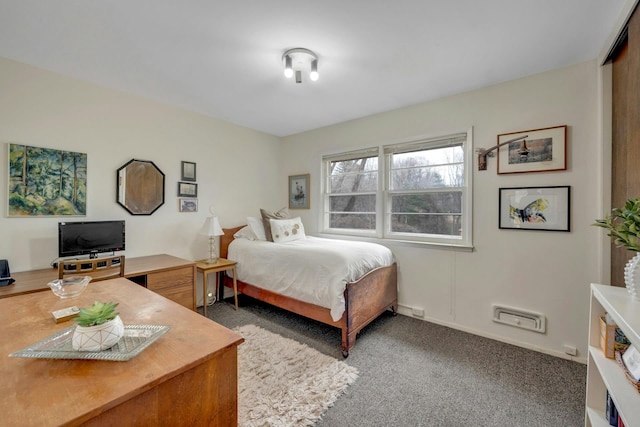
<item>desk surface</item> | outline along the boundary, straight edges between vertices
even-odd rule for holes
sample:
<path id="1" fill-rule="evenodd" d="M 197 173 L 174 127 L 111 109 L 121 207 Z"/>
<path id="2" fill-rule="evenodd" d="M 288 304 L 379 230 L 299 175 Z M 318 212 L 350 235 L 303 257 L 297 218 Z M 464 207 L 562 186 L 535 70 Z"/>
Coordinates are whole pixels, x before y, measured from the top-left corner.
<path id="1" fill-rule="evenodd" d="M 16 281 L 12 285 L 0 287 L 0 299 L 17 295 L 49 290 L 47 283 L 58 278 L 58 272 L 57 268 L 46 268 L 42 269 L 13 273 L 12 276 Z M 143 275 L 152 272 L 158 272 L 171 269 L 182 266 L 193 265 L 195 262 L 165 254 L 127 258 L 125 260 L 125 277 L 131 277 Z"/>
<path id="2" fill-rule="evenodd" d="M 0 322 L 2 329 L 0 340 L 0 424 L 9 426 L 26 425 L 42 426 L 76 424 L 89 420 L 151 389 L 163 386 L 171 379 L 241 343 L 242 337 L 216 323 L 125 279 L 119 278 L 90 284 L 83 294 L 75 298 L 62 300 L 50 292 L 38 292 L 0 300 Z M 91 305 L 94 300 L 119 302 L 118 310 L 124 324 L 146 324 L 169 325 L 171 329 L 137 356 L 126 362 L 86 360 L 63 360 L 12 358 L 8 355 L 74 324 L 70 321 L 55 324 L 51 316 L 51 311 L 75 305 L 79 307 Z M 193 399 L 198 399 L 198 390 L 184 390 L 185 393 L 193 393 Z M 237 375 L 234 368 L 231 375 Z"/>

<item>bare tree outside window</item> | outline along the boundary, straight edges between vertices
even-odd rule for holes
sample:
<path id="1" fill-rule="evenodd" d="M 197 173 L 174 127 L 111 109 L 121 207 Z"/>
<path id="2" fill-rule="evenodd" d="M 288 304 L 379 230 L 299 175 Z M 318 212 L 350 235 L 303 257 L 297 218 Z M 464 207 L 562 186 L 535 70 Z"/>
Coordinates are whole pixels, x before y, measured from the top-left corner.
<path id="1" fill-rule="evenodd" d="M 378 186 L 378 157 L 364 157 L 350 160 L 333 161 L 329 163 L 330 194 L 329 223 L 331 228 L 348 229 L 375 230 L 376 226 L 376 194 Z"/>
<path id="2" fill-rule="evenodd" d="M 464 182 L 464 170 L 462 144 L 452 147 L 428 149 L 391 155 L 391 182 L 390 231 L 395 232 L 460 236 L 462 230 L 461 224 L 462 206 L 462 186 Z"/>

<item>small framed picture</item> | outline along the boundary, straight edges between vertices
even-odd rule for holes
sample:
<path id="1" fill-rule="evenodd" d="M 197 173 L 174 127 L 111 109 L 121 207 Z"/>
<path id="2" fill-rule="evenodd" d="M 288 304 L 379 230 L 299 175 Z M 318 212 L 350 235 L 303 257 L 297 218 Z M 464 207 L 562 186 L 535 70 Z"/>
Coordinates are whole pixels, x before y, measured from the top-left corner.
<path id="1" fill-rule="evenodd" d="M 289 176 L 289 209 L 310 209 L 309 189 L 310 174 L 304 174 L 302 175 L 295 175 Z"/>
<path id="2" fill-rule="evenodd" d="M 178 199 L 179 203 L 179 211 L 182 212 L 197 212 L 198 210 L 198 199 L 194 198 L 180 198 Z"/>
<path id="3" fill-rule="evenodd" d="M 498 144 L 504 143 L 515 138 L 522 137 L 522 139 L 506 144 L 498 149 L 498 160 L 497 173 L 502 174 L 555 171 L 566 170 L 566 141 L 567 125 L 510 133 L 498 135 Z"/>
<path id="4" fill-rule="evenodd" d="M 182 161 L 181 164 L 181 180 L 184 181 L 196 181 L 196 163 L 186 161 Z"/>
<path id="5" fill-rule="evenodd" d="M 178 182 L 178 196 L 181 197 L 197 197 L 197 184 L 195 183 L 182 182 Z"/>
<path id="6" fill-rule="evenodd" d="M 558 231 L 570 232 L 570 186 L 550 186 L 548 187 L 499 188 L 499 229 Z"/>

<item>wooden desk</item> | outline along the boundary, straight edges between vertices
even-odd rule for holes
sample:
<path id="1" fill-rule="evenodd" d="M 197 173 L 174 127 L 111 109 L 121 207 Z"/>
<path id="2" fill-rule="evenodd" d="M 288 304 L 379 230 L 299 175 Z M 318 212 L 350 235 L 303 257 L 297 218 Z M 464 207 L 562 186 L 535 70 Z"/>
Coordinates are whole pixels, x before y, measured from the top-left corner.
<path id="1" fill-rule="evenodd" d="M 114 425 L 215 426 L 237 426 L 237 346 L 244 341 L 242 337 L 216 323 L 123 278 L 118 278 L 96 283 L 90 283 L 84 293 L 76 298 L 61 300 L 51 292 L 38 292 L 0 300 L 0 323 L 2 327 L 0 342 L 0 423 L 4 426 Z M 170 330 L 133 359 L 123 362 L 88 360 L 64 360 L 12 358 L 8 355 L 72 325 L 70 321 L 58 324 L 53 322 L 50 312 L 73 305 L 81 307 L 91 305 L 94 300 L 119 302 L 118 310 L 125 324 L 154 324 L 171 326 Z"/>
<path id="2" fill-rule="evenodd" d="M 125 277 L 190 309 L 196 310 L 195 262 L 164 254 L 147 256 L 126 258 L 125 265 Z M 0 299 L 18 295 L 49 290 L 47 283 L 58 278 L 58 272 L 56 267 L 36 270 L 12 273 L 12 277 L 16 280 L 14 284 L 0 288 Z"/>
<path id="3" fill-rule="evenodd" d="M 208 282 L 207 277 L 209 273 L 217 273 L 229 270 L 232 270 L 233 278 L 233 285 L 235 305 L 235 309 L 237 312 L 238 308 L 237 281 L 236 267 L 237 262 L 225 259 L 226 258 L 219 258 L 213 263 L 208 263 L 207 260 L 203 260 L 197 261 L 196 266 L 197 271 L 203 273 L 203 315 L 207 317 L 207 300 Z M 218 282 L 216 279 L 216 296 L 218 293 Z M 223 297 L 224 289 L 223 287 L 220 297 Z"/>

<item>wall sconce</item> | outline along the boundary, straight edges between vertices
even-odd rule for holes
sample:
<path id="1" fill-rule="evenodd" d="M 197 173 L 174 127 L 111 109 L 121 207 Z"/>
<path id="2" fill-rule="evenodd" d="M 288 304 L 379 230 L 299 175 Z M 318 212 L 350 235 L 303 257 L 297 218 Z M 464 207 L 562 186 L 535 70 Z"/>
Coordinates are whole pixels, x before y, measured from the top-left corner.
<path id="1" fill-rule="evenodd" d="M 495 153 L 494 150 L 496 150 L 500 147 L 523 139 L 519 152 L 521 156 L 527 156 L 529 152 L 528 148 L 526 146 L 526 142 L 525 138 L 529 135 L 525 135 L 504 142 L 496 145 L 488 149 L 479 148 L 476 150 L 478 154 L 478 170 L 481 171 L 487 170 L 487 157 L 494 157 Z"/>
<path id="2" fill-rule="evenodd" d="M 302 83 L 302 72 L 304 71 L 309 73 L 310 80 L 315 81 L 319 80 L 318 65 L 318 58 L 316 54 L 310 50 L 303 48 L 296 48 L 285 51 L 282 56 L 282 60 L 284 64 L 284 74 L 286 78 L 296 77 L 296 83 Z"/>

